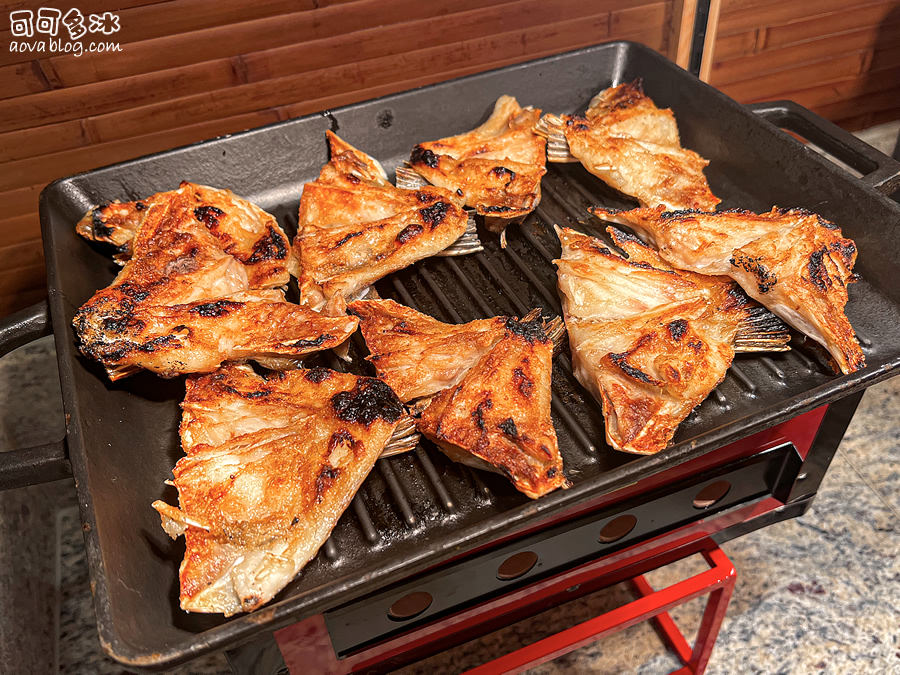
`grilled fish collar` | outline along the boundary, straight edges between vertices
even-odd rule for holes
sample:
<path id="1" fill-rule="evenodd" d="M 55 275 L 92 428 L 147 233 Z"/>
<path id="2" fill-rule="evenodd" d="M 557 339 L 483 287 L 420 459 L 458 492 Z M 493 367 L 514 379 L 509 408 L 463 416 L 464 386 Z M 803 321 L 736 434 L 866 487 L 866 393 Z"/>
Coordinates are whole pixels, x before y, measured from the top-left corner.
<path id="1" fill-rule="evenodd" d="M 701 273 L 727 275 L 736 281 L 747 294 L 789 324 L 825 347 L 834 361 L 835 369 L 848 374 L 865 366 L 865 358 L 844 309 L 848 300 L 847 286 L 858 278 L 853 272 L 857 251 L 855 243 L 844 236 L 836 225 L 809 210 L 774 207 L 771 211 L 760 214 L 742 210 L 710 212 L 692 210 L 671 212 L 661 208 L 618 211 L 595 208 L 590 211 L 603 220 L 627 225 L 658 248 L 661 257 L 674 267 Z"/>
<path id="2" fill-rule="evenodd" d="M 130 256 L 111 285 L 98 291 L 76 312 L 73 322 L 81 353 L 102 363 L 112 380 L 144 368 L 166 377 L 192 372 L 210 372 L 225 360 L 253 358 L 295 366 L 298 356 L 342 343 L 355 329 L 355 319 L 323 317 L 286 301 L 282 290 L 271 285 L 287 283 L 291 259 L 286 239 L 257 207 L 242 206 L 239 199 L 226 192 L 185 184 L 178 190 L 152 196 L 142 209 L 133 204 L 133 214 L 141 214 L 131 241 Z M 93 212 L 89 219 L 110 218 L 126 207 L 120 205 Z M 208 204 L 214 197 L 221 208 Z M 202 206 L 197 206 L 199 196 L 206 200 Z"/>
<path id="3" fill-rule="evenodd" d="M 536 208 L 540 201 L 540 181 L 546 170 L 545 140 L 532 131 L 540 116 L 540 110 L 520 107 L 516 99 L 510 96 L 501 96 L 495 103 L 492 114 L 482 125 L 466 133 L 416 145 L 410 154 L 409 167 L 430 183 L 445 188 L 461 197 L 468 206 L 484 217 L 487 227 L 500 232 L 509 222 L 521 219 Z M 397 177 L 409 185 L 410 177 L 400 172 Z"/>
<path id="4" fill-rule="evenodd" d="M 180 500 L 178 508 L 162 501 L 153 502 L 166 532 L 173 537 L 185 535 L 186 552 L 179 572 L 181 607 L 187 611 L 232 614 L 257 610 L 284 588 L 320 549 L 405 415 L 402 405 L 387 385 L 379 380 L 323 369 L 298 370 L 272 374 L 268 380 L 245 366 L 229 365 L 212 374 L 189 378 L 181 433 L 187 456 L 178 461 L 173 473 Z M 230 399 L 221 395 L 230 388 L 269 401 L 269 412 L 283 410 L 283 415 L 270 426 L 265 419 L 238 418 L 226 430 L 216 429 L 216 421 L 228 416 L 227 410 L 215 412 L 218 405 L 228 406 Z"/>
<path id="5" fill-rule="evenodd" d="M 305 184 L 300 203 L 298 232 L 293 247 L 302 269 L 299 279 L 302 304 L 333 315 L 344 313 L 347 303 L 363 296 L 375 281 L 416 261 L 443 251 L 467 232 L 468 216 L 448 191 L 429 186 L 412 192 L 391 186 L 377 161 L 353 147 L 332 133 L 327 133 L 332 156 L 315 182 Z"/>
<path id="6" fill-rule="evenodd" d="M 580 161 L 587 170 L 617 190 L 636 199 L 644 206 L 663 205 L 671 209 L 701 208 L 712 209 L 721 201 L 711 192 L 703 171 L 709 162 L 696 153 L 682 147 L 673 111 L 659 108 L 643 92 L 642 83 L 639 79 L 603 90 L 592 99 L 584 116 L 562 115 L 547 115 L 535 127 L 535 132 L 548 140 L 548 159 L 552 162 Z"/>
<path id="7" fill-rule="evenodd" d="M 679 424 L 722 381 L 735 353 L 734 342 L 746 310 L 743 303 L 734 302 L 726 288 L 731 282 L 682 274 L 664 265 L 653 266 L 655 253 L 613 231 L 612 236 L 630 256 L 627 260 L 606 247 L 598 240 L 570 229 L 556 228 L 562 245 L 562 257 L 554 262 L 558 267 L 558 278 L 575 375 L 603 406 L 608 444 L 619 450 L 647 455 L 662 450 L 672 438 Z"/>
<path id="8" fill-rule="evenodd" d="M 418 424 L 419 430 L 453 460 L 505 475 L 520 492 L 533 499 L 567 485 L 556 435 L 551 418 L 551 380 L 553 344 L 544 331 L 541 319 L 535 318 L 528 321 L 506 320 L 504 336 L 470 369 L 459 383 L 437 394 L 423 412 Z"/>

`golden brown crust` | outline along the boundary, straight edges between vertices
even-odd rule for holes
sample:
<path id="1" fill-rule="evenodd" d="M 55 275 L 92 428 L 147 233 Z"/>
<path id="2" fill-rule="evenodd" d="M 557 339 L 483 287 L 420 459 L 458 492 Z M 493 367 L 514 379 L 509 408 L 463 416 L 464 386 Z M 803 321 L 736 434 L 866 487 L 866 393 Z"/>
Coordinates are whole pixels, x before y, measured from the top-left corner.
<path id="1" fill-rule="evenodd" d="M 185 534 L 186 552 L 180 571 L 181 607 L 188 611 L 230 614 L 257 609 L 278 593 L 319 550 L 376 460 L 404 413 L 399 400 L 382 381 L 324 369 L 291 371 L 264 378 L 246 366 L 229 365 L 210 375 L 189 378 L 181 433 L 189 455 L 179 461 L 173 472 L 181 507 L 154 502 L 169 535 Z M 222 430 L 220 424 L 231 417 L 236 401 L 251 402 L 240 409 L 242 419 Z"/>
<path id="2" fill-rule="evenodd" d="M 532 129 L 540 117 L 540 110 L 520 107 L 514 98 L 502 95 L 497 101 L 489 119 L 479 127 L 467 133 L 434 141 L 420 143 L 412 151 L 409 162 L 413 169 L 432 184 L 445 188 L 461 196 L 466 204 L 485 216 L 507 220 L 519 218 L 531 212 L 540 203 L 540 181 L 546 170 L 545 140 L 533 133 Z"/>
<path id="3" fill-rule="evenodd" d="M 116 246 L 116 260 L 123 263 L 130 258 L 134 249 L 134 240 L 147 215 L 155 205 L 175 202 L 214 236 L 223 251 L 241 262 L 245 269 L 251 288 L 271 288 L 283 286 L 289 281 L 289 273 L 297 275 L 296 263 L 291 255 L 288 239 L 273 217 L 252 203 L 237 196 L 229 190 L 213 188 L 184 181 L 177 190 L 157 193 L 144 199 L 131 202 L 113 202 L 91 209 L 76 226 L 76 231 L 87 239 Z"/>
<path id="4" fill-rule="evenodd" d="M 720 200 L 712 194 L 703 172 L 708 162 L 693 151 L 682 148 L 673 113 L 668 109 L 659 109 L 643 92 L 640 80 L 605 89 L 594 97 L 584 117 L 562 116 L 564 133 L 571 153 L 591 172 L 619 191 L 636 198 L 642 205 L 651 206 L 663 205 L 672 209 L 702 208 L 713 209 Z"/>
<path id="5" fill-rule="evenodd" d="M 556 436 L 550 415 L 552 356 L 552 343 L 545 335 L 539 318 L 529 322 L 518 322 L 506 320 L 506 335 L 473 366 L 458 384 L 439 393 L 424 411 L 418 425 L 420 431 L 453 459 L 480 467 L 492 469 L 507 476 L 521 492 L 534 499 L 566 484 Z"/>
<path id="6" fill-rule="evenodd" d="M 367 358 L 375 366 L 378 376 L 389 384 L 404 402 L 432 395 L 457 384 L 464 376 L 506 333 L 506 317 L 495 317 L 457 325 L 444 323 L 390 300 L 364 300 L 351 303 L 349 311 L 360 318 L 360 326 L 370 354 Z"/>
<path id="7" fill-rule="evenodd" d="M 270 286 L 288 280 L 286 239 L 270 224 L 249 217 L 235 225 L 242 218 L 236 205 L 216 223 L 215 213 L 196 206 L 198 190 L 186 183 L 181 190 L 150 199 L 130 243 L 130 257 L 111 285 L 95 293 L 76 313 L 73 323 L 82 353 L 101 362 L 113 380 L 144 368 L 167 377 L 190 372 L 209 372 L 228 359 L 279 357 L 289 359 L 343 342 L 356 329 L 354 318 L 329 319 L 285 301 L 283 291 Z M 260 236 L 239 238 L 254 228 Z M 259 234 L 263 226 L 269 234 Z"/>
<path id="8" fill-rule="evenodd" d="M 608 444 L 619 450 L 643 454 L 659 452 L 670 441 L 680 423 L 721 381 L 733 358 L 735 337 L 746 310 L 745 304 L 731 300 L 725 281 L 680 273 L 663 264 L 657 266 L 656 254 L 618 232 L 613 237 L 630 254 L 628 261 L 609 250 L 596 239 L 568 229 L 557 228 L 563 247 L 562 259 L 555 260 L 576 377 L 603 405 Z"/>
<path id="9" fill-rule="evenodd" d="M 782 319 L 826 347 L 840 372 L 851 373 L 865 366 L 865 359 L 844 311 L 848 299 L 847 285 L 857 279 L 853 273 L 857 250 L 853 241 L 842 236 L 839 228 L 816 214 L 803 209 L 783 209 L 775 206 L 770 212 L 760 214 L 739 210 L 717 212 L 687 211 L 668 212 L 661 208 L 625 211 L 591 210 L 600 218 L 629 225 L 658 247 L 660 255 L 670 264 L 682 269 L 709 274 L 726 274 L 742 286 L 745 292 Z"/>
<path id="10" fill-rule="evenodd" d="M 317 310 L 327 307 L 329 313 L 344 313 L 346 302 L 359 297 L 371 284 L 388 274 L 441 251 L 458 239 L 466 231 L 467 215 L 447 191 L 434 187 L 425 187 L 415 191 L 401 190 L 389 184 L 378 162 L 328 132 L 332 156 L 314 183 L 305 184 L 299 208 L 299 230 L 293 246 L 302 268 L 300 279 L 301 302 Z"/>

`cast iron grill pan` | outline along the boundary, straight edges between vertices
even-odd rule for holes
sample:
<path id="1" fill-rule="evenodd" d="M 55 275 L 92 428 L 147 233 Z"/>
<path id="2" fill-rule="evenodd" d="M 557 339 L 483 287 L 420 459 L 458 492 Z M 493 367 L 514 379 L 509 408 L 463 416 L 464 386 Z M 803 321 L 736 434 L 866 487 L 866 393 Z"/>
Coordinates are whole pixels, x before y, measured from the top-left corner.
<path id="1" fill-rule="evenodd" d="M 862 179 L 855 178 L 767 122 L 644 47 L 631 43 L 611 43 L 391 96 L 151 156 L 57 181 L 42 193 L 41 213 L 52 318 L 56 337 L 71 459 L 78 489 L 101 641 L 111 655 L 132 667 L 164 668 L 347 602 L 509 534 L 546 522 L 562 511 L 885 378 L 900 362 L 900 287 L 896 284 L 894 253 L 900 208 Z M 707 175 L 723 206 L 765 210 L 772 205 L 808 207 L 837 222 L 858 245 L 860 282 L 851 286 L 848 313 L 861 338 L 869 367 L 850 376 L 832 376 L 820 361 L 802 349 L 770 356 L 739 356 L 721 386 L 681 426 L 671 447 L 655 456 L 637 458 L 606 447 L 599 405 L 573 379 L 567 351 L 554 364 L 553 417 L 572 488 L 532 502 L 514 490 L 504 478 L 452 463 L 427 442 L 408 455 L 380 460 L 316 559 L 267 608 L 227 620 L 215 615 L 189 615 L 179 610 L 177 573 L 184 545 L 165 536 L 150 502 L 161 497 L 174 502 L 175 492 L 162 484 L 181 455 L 177 433 L 184 380 L 164 380 L 145 373 L 111 384 L 98 366 L 77 356 L 70 322 L 76 309 L 117 272 L 112 260 L 77 237 L 72 226 L 90 205 L 109 199 L 133 199 L 176 187 L 181 179 L 231 189 L 273 213 L 293 235 L 301 185 L 314 178 L 328 158 L 324 134 L 329 127 L 394 170 L 416 142 L 462 132 L 484 121 L 500 93 L 556 113 L 582 111 L 596 90 L 640 76 L 656 104 L 675 110 L 684 145 L 712 160 Z M 496 236 L 482 231 L 485 252 L 467 257 L 427 259 L 378 283 L 380 293 L 450 323 L 501 314 L 521 315 L 538 306 L 548 315 L 561 313 L 551 259 L 560 254 L 552 223 L 593 231 L 587 205 L 626 207 L 630 204 L 577 165 L 549 165 L 540 208 L 521 225 L 508 228 L 508 249 L 500 250 Z M 862 173 L 878 168 L 872 159 L 846 152 Z"/>

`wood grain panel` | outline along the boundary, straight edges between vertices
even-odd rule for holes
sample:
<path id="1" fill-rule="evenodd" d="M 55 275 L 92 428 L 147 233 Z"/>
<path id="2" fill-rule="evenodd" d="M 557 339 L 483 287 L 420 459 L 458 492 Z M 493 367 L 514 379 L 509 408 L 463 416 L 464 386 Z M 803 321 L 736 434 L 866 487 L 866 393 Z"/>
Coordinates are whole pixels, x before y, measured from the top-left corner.
<path id="1" fill-rule="evenodd" d="M 751 78 L 759 74 L 794 68 L 798 65 L 831 57 L 835 54 L 835 40 L 839 39 L 841 53 L 858 52 L 870 49 L 876 40 L 883 32 L 877 27 L 870 27 L 860 30 L 843 33 L 839 37 L 827 36 L 817 40 L 811 40 L 780 49 L 769 49 L 756 54 L 719 61 L 713 65 L 712 79 L 718 86 Z M 900 38 L 900 23 L 892 32 L 895 37 Z"/>
<path id="2" fill-rule="evenodd" d="M 86 122 L 82 119 L 78 119 L 59 123 L 42 125 L 0 133 L 0 162 L 6 162 L 24 158 L 47 154 L 62 150 L 88 145 L 98 139 L 90 137 Z"/>
<path id="3" fill-rule="evenodd" d="M 44 91 L 51 87 L 43 75 L 36 61 L 28 61 L 28 62 L 0 67 L 0 99 L 24 95 Z M 1 41 L 0 44 L 8 44 Z"/>
<path id="4" fill-rule="evenodd" d="M 19 216 L 0 219 L 0 248 L 3 248 L 23 243 L 40 236 L 40 228 L 37 208 L 33 211 Z M 0 289 L 4 289 L 1 284 Z"/>
<path id="5" fill-rule="evenodd" d="M 43 261 L 42 242 L 40 238 L 35 239 L 31 239 L 21 243 L 0 249 L 0 270 L 7 270 L 20 268 L 24 267 L 29 268 L 42 265 Z"/>
<path id="6" fill-rule="evenodd" d="M 123 53 L 33 59 L 0 51 L 0 202 L 5 206 L 0 223 L 0 314 L 39 299 L 44 283 L 37 211 L 40 189 L 55 178 L 203 139 L 471 73 L 618 38 L 634 39 L 661 51 L 686 31 L 680 22 L 687 0 L 679 0 L 678 23 L 673 22 L 673 0 L 499 0 L 392 0 L 259 0 L 253 4 L 235 0 L 118 0 L 117 9 L 123 29 L 110 39 L 124 43 Z M 86 13 L 110 9 L 98 0 L 87 0 L 77 5 Z M 41 5 L 69 8 L 71 3 L 49 0 Z M 18 0 L 11 7 L 26 6 Z"/>
<path id="7" fill-rule="evenodd" d="M 818 109 L 830 103 L 857 98 L 872 93 L 887 91 L 893 91 L 897 96 L 897 83 L 900 79 L 900 67 L 878 72 L 876 77 L 859 78 L 855 77 L 797 90 L 790 92 L 790 98 L 801 105 L 813 109 Z"/>
<path id="8" fill-rule="evenodd" d="M 816 0 L 812 2 L 786 2 L 782 0 L 771 0 L 754 6 L 737 9 L 724 9 L 719 20 L 719 31 L 724 35 L 748 30 L 763 25 L 767 26 L 807 20 L 814 16 L 832 12 L 843 12 L 849 16 L 851 7 L 856 11 L 856 6 L 863 3 L 852 3 L 847 0 Z M 894 4 L 893 0 L 883 0 L 880 4 L 888 6 Z"/>
<path id="9" fill-rule="evenodd" d="M 897 0 L 823 0 L 813 3 L 787 3 L 776 0 L 722 0 L 722 12 L 711 71 L 711 83 L 740 100 L 791 99 L 830 119 L 854 128 L 877 119 L 889 118 L 900 101 L 900 4 Z"/>
<path id="10" fill-rule="evenodd" d="M 37 286 L 13 295 L 4 295 L 0 296 L 0 316 L 4 316 L 37 302 L 46 297 L 46 290 L 44 284 L 42 277 Z"/>
<path id="11" fill-rule="evenodd" d="M 143 132 L 177 127 L 191 120 L 207 120 L 252 110 L 262 99 L 278 106 L 295 102 L 298 92 L 314 92 L 323 97 L 360 88 L 367 88 L 395 81 L 400 73 L 434 73 L 479 64 L 490 67 L 484 60 L 484 54 L 492 54 L 494 59 L 507 59 L 518 56 L 525 58 L 542 50 L 565 50 L 576 43 L 604 38 L 609 15 L 602 14 L 597 16 L 470 40 L 318 70 L 297 75 L 269 79 L 228 89 L 227 95 L 217 96 L 205 93 L 172 101 L 104 115 L 91 120 L 91 124 L 101 138 L 119 138 Z"/>
<path id="12" fill-rule="evenodd" d="M 62 81 L 67 86 L 178 67 L 198 62 L 345 34 L 377 26 L 384 26 L 483 7 L 484 0 L 393 0 L 388 3 L 377 0 L 359 0 L 349 4 L 323 8 L 314 12 L 304 11 L 172 35 L 130 44 L 124 53 L 57 57 L 49 60 Z M 507 0 L 496 4 L 509 4 L 514 0 Z"/>
<path id="13" fill-rule="evenodd" d="M 278 121 L 280 117 L 277 111 L 276 110 L 258 111 L 203 123 L 186 125 L 176 129 L 141 135 L 106 143 L 100 143 L 81 148 L 10 162 L 4 165 L 4 170 L 0 176 L 0 190 L 7 190 L 42 182 L 47 183 L 55 179 L 84 170 L 89 167 L 97 167 L 191 143 L 220 134 L 233 132 Z"/>
<path id="14" fill-rule="evenodd" d="M 32 214 L 36 212 L 38 208 L 38 202 L 40 193 L 44 186 L 44 182 L 39 184 L 23 187 L 8 191 L 0 192 L 0 202 L 3 206 L 3 217 L 8 218 L 21 216 L 27 214 Z"/>
<path id="15" fill-rule="evenodd" d="M 728 84 L 719 87 L 722 91 L 738 100 L 762 100 L 775 97 L 779 94 L 793 91 L 801 82 L 826 83 L 857 76 L 861 73 L 866 62 L 867 57 L 865 52 L 856 52 L 818 61 L 793 68 L 774 72 Z"/>
<path id="16" fill-rule="evenodd" d="M 892 24 L 900 23 L 900 5 L 893 1 L 855 6 L 851 11 L 845 10 L 816 16 L 784 25 L 771 25 L 765 30 L 764 48 L 774 48 L 826 36 L 834 36 L 834 40 L 840 40 L 839 34 L 855 29 L 869 27 L 876 31 L 883 30 L 885 22 Z M 843 50 L 843 45 L 837 41 L 833 47 L 838 50 Z"/>

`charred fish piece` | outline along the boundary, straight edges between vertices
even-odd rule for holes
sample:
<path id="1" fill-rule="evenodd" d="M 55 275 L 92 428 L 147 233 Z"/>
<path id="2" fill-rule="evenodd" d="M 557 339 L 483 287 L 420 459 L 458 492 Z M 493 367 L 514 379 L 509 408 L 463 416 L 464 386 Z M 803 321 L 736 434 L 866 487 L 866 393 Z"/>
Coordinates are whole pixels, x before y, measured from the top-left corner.
<path id="1" fill-rule="evenodd" d="M 520 492 L 533 499 L 567 485 L 555 430 L 551 418 L 551 382 L 553 343 L 547 336 L 540 318 L 519 321 L 509 318 L 504 321 L 505 335 L 471 367 L 457 384 L 438 393 L 423 411 L 418 423 L 419 431 L 434 443 L 451 459 L 478 468 L 499 473 L 507 477 Z"/>
<path id="2" fill-rule="evenodd" d="M 865 358 L 844 309 L 848 300 L 847 286 L 858 278 L 852 273 L 858 251 L 853 241 L 844 237 L 836 225 L 805 209 L 787 209 L 776 207 L 763 215 L 741 210 L 717 212 L 689 211 L 667 211 L 661 208 L 620 211 L 595 208 L 590 211 L 603 220 L 626 225 L 659 249 L 660 256 L 675 267 L 700 273 L 730 276 L 746 293 L 789 324 L 825 347 L 831 355 L 836 371 L 851 373 L 865 366 Z"/>
<path id="3" fill-rule="evenodd" d="M 272 366 L 295 367 L 301 355 L 340 344 L 355 331 L 356 319 L 325 317 L 286 301 L 282 290 L 272 285 L 288 281 L 291 251 L 283 234 L 269 223 L 262 228 L 248 220 L 261 236 L 253 245 L 249 238 L 237 243 L 234 223 L 223 229 L 204 207 L 196 207 L 198 191 L 183 189 L 148 201 L 130 243 L 130 256 L 111 285 L 97 292 L 76 313 L 73 323 L 82 354 L 100 361 L 113 381 L 144 368 L 168 378 L 183 373 L 212 371 L 225 360 L 252 358 Z"/>
<path id="4" fill-rule="evenodd" d="M 301 418 L 317 414 L 322 409 L 322 402 L 308 395 L 315 387 L 317 378 L 323 380 L 331 376 L 332 370 L 319 368 L 306 370 L 306 379 L 302 380 L 285 372 L 274 370 L 259 373 L 246 366 L 230 365 L 221 368 L 208 377 L 193 377 L 189 381 L 185 398 L 182 404 L 182 418 L 180 429 L 182 448 L 188 456 L 204 446 L 217 446 L 240 436 L 266 429 L 272 430 L 289 426 Z M 418 440 L 413 419 L 406 415 L 399 422 L 385 449 L 394 454 L 413 449 Z"/>
<path id="5" fill-rule="evenodd" d="M 518 221 L 533 210 L 540 202 L 540 181 L 546 170 L 545 140 L 532 131 L 540 116 L 540 110 L 520 107 L 515 98 L 504 95 L 496 101 L 492 114 L 482 125 L 466 133 L 416 145 L 410 154 L 409 168 L 398 169 L 398 185 L 411 186 L 417 183 L 413 171 L 430 183 L 447 189 L 461 197 L 466 205 L 484 217 L 487 228 L 501 232 L 509 222 Z"/>
<path id="6" fill-rule="evenodd" d="M 705 293 L 718 318 L 736 324 L 738 329 L 733 342 L 736 353 L 788 351 L 791 335 L 788 326 L 775 315 L 748 297 L 736 282 L 726 276 L 699 274 L 677 269 L 665 262 L 658 252 L 635 236 L 611 225 L 606 230 L 613 242 L 625 255 L 630 262 L 672 272 L 689 281 Z"/>
<path id="7" fill-rule="evenodd" d="M 181 606 L 185 611 L 230 614 L 256 610 L 275 597 L 302 569 L 324 543 L 405 416 L 402 404 L 383 381 L 324 369 L 297 370 L 264 377 L 254 373 L 248 366 L 228 365 L 213 374 L 188 378 L 181 434 L 187 455 L 175 465 L 173 485 L 178 489 L 178 508 L 158 499 L 154 504 L 166 532 L 174 538 L 184 534 L 186 549 L 179 573 Z M 237 406 L 227 387 L 235 388 L 246 399 L 264 400 L 267 413 L 277 412 L 273 421 L 255 416 L 262 409 Z M 224 427 L 219 422 L 229 419 L 232 408 L 238 418 Z"/>
<path id="8" fill-rule="evenodd" d="M 76 232 L 86 239 L 115 247 L 114 259 L 121 265 L 125 264 L 133 254 L 135 238 L 152 206 L 173 202 L 190 211 L 218 241 L 222 249 L 241 263 L 246 272 L 250 288 L 271 288 L 284 286 L 288 283 L 290 275 L 297 276 L 299 269 L 297 262 L 290 253 L 289 241 L 273 216 L 227 189 L 219 189 L 183 181 L 178 189 L 154 194 L 144 199 L 130 202 L 113 201 L 89 210 L 76 226 Z"/>
<path id="9" fill-rule="evenodd" d="M 607 441 L 615 450 L 649 455 L 665 448 L 679 425 L 697 405 L 703 401 L 722 380 L 732 361 L 742 324 L 756 325 L 751 304 L 728 280 L 678 272 L 662 262 L 654 252 L 622 232 L 611 231 L 613 239 L 626 253 L 627 259 L 610 250 L 597 239 L 569 229 L 556 228 L 562 245 L 562 257 L 555 261 L 575 375 L 603 406 Z M 784 335 L 772 345 L 781 350 L 788 336 Z"/>
<path id="10" fill-rule="evenodd" d="M 535 127 L 535 132 L 548 139 L 548 160 L 552 162 L 580 161 L 586 169 L 615 189 L 638 200 L 644 206 L 664 205 L 668 209 L 713 209 L 720 201 L 711 191 L 703 171 L 709 162 L 696 153 L 682 147 L 674 113 L 669 109 L 659 109 L 643 91 L 642 83 L 639 79 L 603 90 L 592 99 L 584 116 L 560 115 L 545 115 Z"/>
<path id="11" fill-rule="evenodd" d="M 293 249 L 301 265 L 300 282 L 301 304 L 332 315 L 344 313 L 348 302 L 363 296 L 374 282 L 421 259 L 434 255 L 450 246 L 466 233 L 468 216 L 450 193 L 440 188 L 429 186 L 413 191 L 399 189 L 389 183 L 385 172 L 379 163 L 330 132 L 326 132 L 332 157 L 323 168 L 317 180 L 304 186 L 299 209 L 299 226 Z"/>
<path id="12" fill-rule="evenodd" d="M 391 300 L 359 300 L 350 304 L 349 312 L 359 318 L 361 331 L 370 353 L 366 358 L 375 368 L 379 378 L 387 382 L 403 402 L 428 400 L 437 393 L 458 384 L 469 370 L 506 335 L 509 317 L 501 316 L 471 321 L 463 324 L 447 324 Z M 543 323 L 543 329 L 557 351 L 564 332 L 562 321 L 556 317 Z M 521 320 L 530 321 L 541 317 L 540 310 L 532 310 Z"/>

